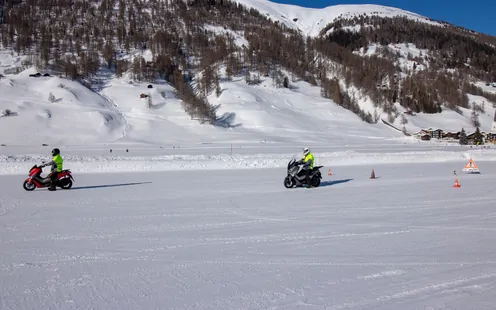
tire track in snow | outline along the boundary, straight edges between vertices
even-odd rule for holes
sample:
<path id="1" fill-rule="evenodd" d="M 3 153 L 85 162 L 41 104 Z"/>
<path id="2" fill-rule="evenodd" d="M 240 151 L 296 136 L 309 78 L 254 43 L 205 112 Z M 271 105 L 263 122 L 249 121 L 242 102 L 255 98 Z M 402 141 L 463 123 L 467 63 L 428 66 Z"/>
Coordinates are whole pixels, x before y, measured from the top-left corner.
<path id="1" fill-rule="evenodd" d="M 182 263 L 204 265 L 210 264 L 215 265 L 235 265 L 262 266 L 267 265 L 284 266 L 307 267 L 311 267 L 315 266 L 320 267 L 395 267 L 409 267 L 413 266 L 415 267 L 438 266 L 471 266 L 492 265 L 496 265 L 496 261 L 464 261 L 442 262 L 425 262 L 420 261 L 416 262 L 413 261 L 409 262 L 298 262 L 276 261 L 237 261 L 215 260 L 201 260 L 197 261 L 191 260 L 182 261 Z"/>
<path id="2" fill-rule="evenodd" d="M 347 234 L 321 235 L 309 234 L 305 236 L 301 234 L 288 235 L 283 237 L 272 237 L 267 238 L 267 235 L 230 238 L 208 238 L 200 239 L 200 242 L 154 247 L 140 250 L 138 251 L 147 253 L 165 251 L 165 250 L 182 249 L 196 247 L 207 247 L 211 246 L 244 244 L 251 243 L 267 243 L 276 242 L 278 243 L 286 241 L 301 241 L 305 242 L 309 240 L 319 240 L 344 237 L 343 238 L 360 235 L 361 236 L 375 237 L 376 234 L 380 236 L 403 233 L 408 231 L 401 231 L 397 232 L 368 233 L 360 234 Z M 139 238 L 136 240 L 140 240 L 143 238 Z M 282 235 L 274 235 L 278 236 Z"/>
<path id="3" fill-rule="evenodd" d="M 399 276 L 406 274 L 407 273 L 403 270 L 399 269 L 394 269 L 388 268 L 387 270 L 380 272 L 363 275 L 358 275 L 352 278 L 349 278 L 345 277 L 337 280 L 325 282 L 325 285 L 339 285 L 345 283 L 354 283 L 358 280 L 367 281 L 380 279 L 387 278 L 391 278 Z"/>
<path id="4" fill-rule="evenodd" d="M 496 231 L 496 228 L 484 227 L 480 227 L 460 226 L 448 226 L 428 225 L 413 225 L 405 224 L 404 227 L 412 228 L 416 229 L 435 230 L 454 230 L 458 231 L 462 230 L 475 231 L 481 231 L 492 232 Z"/>
<path id="5" fill-rule="evenodd" d="M 247 261 L 225 260 L 173 260 L 147 255 L 125 257 L 120 253 L 110 253 L 112 254 L 89 255 L 72 255 L 58 256 L 57 258 L 33 262 L 13 263 L 0 265 L 0 270 L 7 271 L 12 271 L 16 269 L 31 268 L 42 268 L 47 269 L 48 267 L 59 268 L 65 263 L 91 263 L 100 262 L 104 263 L 113 262 L 124 262 L 135 261 L 158 262 L 162 263 L 172 268 L 187 268 L 191 266 L 206 265 L 236 265 L 259 266 L 269 266 L 308 267 L 328 267 L 332 268 L 341 267 L 385 267 L 389 268 L 406 267 L 451 266 L 473 266 L 496 265 L 496 261 L 463 261 L 441 262 L 416 261 L 404 262 L 306 262 L 298 261 L 294 262 L 282 261 Z M 402 270 L 395 269 L 395 270 L 361 276 L 357 276 L 357 279 L 369 279 L 399 275 L 402 274 Z M 174 246 L 166 247 L 163 248 L 174 248 Z"/>
<path id="6" fill-rule="evenodd" d="M 365 276 L 357 276 L 357 279 L 365 280 L 380 279 L 378 278 L 392 277 L 396 276 L 403 275 L 405 272 L 401 270 L 386 270 L 388 271 L 378 272 L 380 273 L 369 274 Z"/>
<path id="7" fill-rule="evenodd" d="M 317 235 L 319 234 L 309 234 L 307 235 L 303 233 L 287 234 L 288 235 L 280 234 L 269 235 L 251 236 L 239 237 L 205 238 L 201 240 L 208 242 L 218 242 L 222 241 L 223 244 L 250 243 L 268 243 L 272 242 L 295 241 L 300 241 L 317 240 L 339 238 L 362 237 L 372 237 L 393 235 L 409 233 L 412 232 L 409 230 L 401 230 L 397 231 L 376 232 L 368 233 L 351 233 L 329 234 Z"/>
<path id="8" fill-rule="evenodd" d="M 298 241 L 305 242 L 309 240 L 320 240 L 336 238 L 344 238 L 358 236 L 374 237 L 377 235 L 381 236 L 390 235 L 394 235 L 409 232 L 407 231 L 398 231 L 396 232 L 368 233 L 360 234 L 353 233 L 343 234 L 323 235 L 307 234 L 309 235 L 302 234 L 286 235 L 273 235 L 276 237 L 268 237 L 269 235 L 251 236 L 231 238 L 209 238 L 199 239 L 203 242 L 173 245 L 162 247 L 155 247 L 143 250 L 143 252 L 152 252 L 170 249 L 180 249 L 193 247 L 208 246 L 229 245 L 257 243 L 267 243 L 276 242 L 278 243 L 286 241 Z"/>
<path id="9" fill-rule="evenodd" d="M 146 255 L 127 257 L 123 256 L 123 253 L 112 253 L 110 254 L 88 255 L 69 255 L 59 256 L 55 258 L 31 262 L 13 263 L 0 265 L 0 270 L 8 272 L 12 272 L 17 269 L 38 268 L 46 270 L 55 268 L 58 269 L 64 264 L 79 264 L 102 263 L 131 262 L 159 262 L 170 268 L 176 269 L 185 268 L 196 265 L 201 265 L 201 262 L 187 262 L 167 259 Z"/>
<path id="10" fill-rule="evenodd" d="M 205 212 L 198 212 L 192 211 L 192 212 L 164 214 L 165 213 L 149 214 L 133 215 L 109 216 L 87 217 L 81 217 L 71 218 L 70 221 L 97 222 L 109 221 L 132 220 L 143 220 L 159 218 L 174 219 L 182 219 L 191 218 L 196 219 L 202 216 L 210 216 L 213 214 L 207 211 Z M 45 223 L 59 222 L 61 219 L 55 219 L 46 219 L 36 220 L 36 224 Z M 33 223 L 33 221 L 22 222 L 23 225 L 28 225 Z"/>
<path id="11" fill-rule="evenodd" d="M 362 237 L 370 237 L 390 235 L 394 235 L 403 233 L 407 233 L 410 231 L 396 231 L 394 232 L 366 233 L 350 233 L 342 234 L 320 235 L 310 234 L 305 237 L 305 234 L 283 235 L 274 235 L 274 238 L 271 237 L 267 238 L 268 235 L 232 238 L 206 238 L 197 243 L 192 243 L 148 248 L 135 251 L 138 253 L 150 253 L 171 250 L 175 250 L 194 247 L 233 244 L 258 243 L 265 243 L 287 241 L 301 241 L 329 239 L 335 238 Z M 116 234 L 109 235 L 63 236 L 49 236 L 45 239 L 32 239 L 27 241 L 53 240 L 60 241 L 71 240 L 69 241 L 80 240 L 88 240 L 106 239 L 111 238 L 108 236 L 117 237 L 122 235 Z M 22 268 L 35 266 L 39 264 L 46 264 L 50 262 L 55 262 L 60 263 L 64 261 L 60 259 L 42 262 L 4 265 L 0 266 L 0 269 L 9 270 L 13 268 Z M 88 256 L 70 256 L 68 260 L 72 262 L 76 260 L 80 262 L 106 261 L 108 259 L 97 256 L 92 256 L 88 261 Z M 149 256 L 142 257 L 122 258 L 120 254 L 116 254 L 116 258 L 112 259 L 117 261 L 134 260 L 150 260 Z M 191 264 L 203 264 L 208 262 L 185 261 L 184 263 Z M 19 242 L 19 240 L 13 240 L 1 243 L 12 243 Z M 142 240 L 146 238 L 136 238 L 136 240 Z M 257 263 L 253 263 L 255 266 Z"/>
<path id="12" fill-rule="evenodd" d="M 349 308 L 361 308 L 375 304 L 388 302 L 391 301 L 397 301 L 409 298 L 416 298 L 420 296 L 424 298 L 427 296 L 449 293 L 458 293 L 463 290 L 469 288 L 476 288 L 480 290 L 483 286 L 471 284 L 473 282 L 484 280 L 490 280 L 493 282 L 492 278 L 496 277 L 496 273 L 492 273 L 479 276 L 438 283 L 405 290 L 389 295 L 382 295 L 375 298 L 364 299 L 359 301 L 340 304 L 338 305 L 324 305 L 325 309 L 333 309 L 335 310 Z"/>
<path id="13" fill-rule="evenodd" d="M 223 222 L 219 223 L 192 224 L 190 225 L 179 225 L 175 227 L 170 227 L 166 228 L 162 223 L 160 226 L 151 225 L 128 229 L 118 231 L 114 233 L 93 234 L 77 235 L 50 235 L 40 238 L 25 238 L 21 240 L 17 239 L 5 241 L 0 241 L 0 244 L 9 244 L 21 242 L 55 241 L 96 240 L 100 239 L 102 240 L 121 237 L 131 233 L 166 233 L 186 231 L 195 231 L 209 229 L 216 229 L 239 226 L 244 226 L 248 224 L 259 223 L 262 221 L 250 220 L 252 221 Z M 147 237 L 134 238 L 137 240 L 142 240 Z"/>
<path id="14" fill-rule="evenodd" d="M 452 199 L 446 199 L 424 202 L 422 204 L 401 206 L 395 205 L 391 206 L 371 207 L 353 207 L 356 205 L 351 205 L 341 209 L 334 210 L 334 212 L 328 212 L 327 216 L 331 218 L 337 215 L 345 216 L 350 213 L 368 211 L 372 211 L 372 214 L 378 214 L 385 213 L 389 214 L 393 213 L 416 212 L 421 212 L 426 210 L 447 209 L 444 205 L 448 204 L 452 207 L 447 208 L 449 209 L 470 207 L 471 209 L 474 205 L 483 204 L 495 199 L 489 197 L 478 198 L 462 200 L 458 198 Z M 231 199 L 229 199 L 230 204 L 235 208 L 225 208 L 224 211 L 244 218 L 251 219 L 275 222 L 292 222 L 316 224 L 329 223 L 329 219 L 323 219 L 319 217 L 321 220 L 313 219 L 292 218 L 284 217 L 273 217 L 258 215 L 253 215 L 246 209 L 241 207 Z M 402 225 L 409 226 L 406 222 Z M 467 202 L 471 202 L 468 205 Z"/>
<path id="15" fill-rule="evenodd" d="M 5 201 L 1 199 L 0 200 L 0 216 L 4 216 L 8 214 L 14 210 L 17 209 L 20 204 L 20 201 L 18 200 L 12 203 L 10 208 L 8 207 L 6 207 Z"/>

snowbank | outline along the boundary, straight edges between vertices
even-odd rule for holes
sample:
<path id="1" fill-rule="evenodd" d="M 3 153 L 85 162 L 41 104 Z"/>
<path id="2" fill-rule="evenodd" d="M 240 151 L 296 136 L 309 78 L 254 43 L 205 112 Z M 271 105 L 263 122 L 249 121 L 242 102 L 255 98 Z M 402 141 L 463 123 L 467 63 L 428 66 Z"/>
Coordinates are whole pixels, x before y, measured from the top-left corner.
<path id="1" fill-rule="evenodd" d="M 251 169 L 268 168 L 285 168 L 288 161 L 292 158 L 293 154 L 261 154 L 253 155 L 221 154 L 219 155 L 176 155 L 154 156 L 65 156 L 65 168 L 77 173 L 124 172 L 140 172 L 186 170 Z M 376 152 L 363 152 L 350 151 L 315 153 L 316 165 L 322 165 L 327 169 L 337 166 L 423 163 L 448 162 L 458 162 L 462 165 L 470 158 L 485 161 L 496 161 L 496 150 L 484 149 L 485 150 L 457 151 L 433 151 L 391 152 L 384 153 Z M 0 155 L 0 174 L 26 174 L 31 166 L 48 159 L 42 155 L 22 155 L 10 156 Z"/>
<path id="2" fill-rule="evenodd" d="M 0 80 L 0 110 L 7 110 L 11 111 L 8 117 L 0 114 L 0 144 L 15 145 L 13 144 L 34 145 L 45 143 L 60 144 L 69 141 L 76 144 L 83 143 L 90 143 L 96 141 L 114 141 L 122 137 L 125 127 L 125 121 L 119 112 L 108 100 L 86 88 L 79 83 L 58 77 L 30 77 L 29 74 L 36 73 L 34 69 L 24 71 L 17 75 L 11 75 Z"/>

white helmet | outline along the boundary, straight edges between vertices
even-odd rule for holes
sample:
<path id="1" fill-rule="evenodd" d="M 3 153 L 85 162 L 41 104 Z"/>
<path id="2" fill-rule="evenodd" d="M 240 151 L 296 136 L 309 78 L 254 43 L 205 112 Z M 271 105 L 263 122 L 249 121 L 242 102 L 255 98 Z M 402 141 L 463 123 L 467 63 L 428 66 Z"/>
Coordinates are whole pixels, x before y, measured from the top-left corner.
<path id="1" fill-rule="evenodd" d="M 310 151 L 308 147 L 304 147 L 303 150 L 303 155 L 307 155 Z"/>

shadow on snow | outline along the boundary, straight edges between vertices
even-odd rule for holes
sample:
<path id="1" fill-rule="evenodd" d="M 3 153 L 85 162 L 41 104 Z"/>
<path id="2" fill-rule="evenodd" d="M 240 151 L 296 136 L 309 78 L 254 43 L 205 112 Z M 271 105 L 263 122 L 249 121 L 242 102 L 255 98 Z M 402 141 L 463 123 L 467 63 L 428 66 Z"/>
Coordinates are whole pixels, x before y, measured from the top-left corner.
<path id="1" fill-rule="evenodd" d="M 354 179 L 343 179 L 339 180 L 327 181 L 321 182 L 320 187 L 332 186 L 335 185 L 349 182 L 353 180 Z"/>
<path id="2" fill-rule="evenodd" d="M 132 186 L 137 185 L 148 184 L 153 182 L 134 182 L 136 183 L 131 183 L 113 184 L 98 185 L 90 186 L 86 186 L 74 187 L 70 190 L 87 189 L 106 188 L 115 187 Z"/>

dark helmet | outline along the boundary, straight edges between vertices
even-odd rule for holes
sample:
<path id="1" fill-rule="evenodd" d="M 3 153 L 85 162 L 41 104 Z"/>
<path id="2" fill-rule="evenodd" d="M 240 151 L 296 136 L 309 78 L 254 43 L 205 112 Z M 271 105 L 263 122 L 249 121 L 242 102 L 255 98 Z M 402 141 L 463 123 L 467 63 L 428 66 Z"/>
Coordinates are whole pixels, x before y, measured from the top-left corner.
<path id="1" fill-rule="evenodd" d="M 58 148 L 54 148 L 52 151 L 52 156 L 55 156 L 60 154 L 60 150 Z"/>

